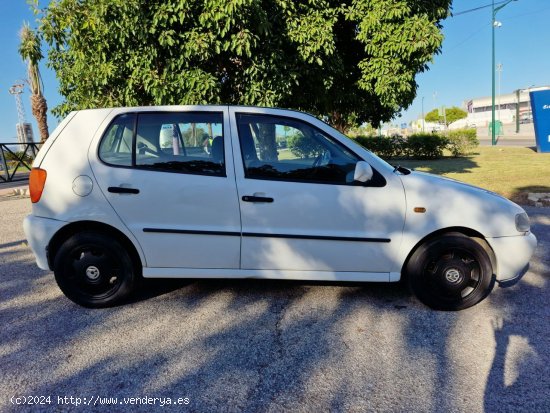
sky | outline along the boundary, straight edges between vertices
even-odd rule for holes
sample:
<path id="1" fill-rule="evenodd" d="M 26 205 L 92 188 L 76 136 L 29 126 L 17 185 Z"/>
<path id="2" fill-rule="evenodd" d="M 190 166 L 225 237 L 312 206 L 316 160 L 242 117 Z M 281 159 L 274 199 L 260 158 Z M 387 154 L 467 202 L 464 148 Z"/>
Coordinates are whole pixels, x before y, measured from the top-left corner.
<path id="1" fill-rule="evenodd" d="M 394 119 L 393 124 L 408 123 L 422 116 L 422 97 L 424 102 L 424 113 L 440 106 L 461 106 L 464 101 L 477 97 L 490 96 L 491 92 L 491 6 L 479 10 L 447 18 L 443 23 L 443 33 L 445 37 L 441 53 L 435 56 L 429 70 L 417 75 L 417 96 L 411 106 Z M 498 12 L 497 18 L 502 24 L 496 31 L 496 63 L 502 63 L 501 90 L 503 94 L 534 85 L 539 86 L 550 85 L 550 45 L 548 34 L 550 18 L 550 0 L 518 0 L 512 2 Z M 19 30 L 25 20 L 35 26 L 35 17 L 31 12 L 25 0 L 0 0 L 0 142 L 14 142 L 16 134 L 17 113 L 14 97 L 8 93 L 8 89 L 19 80 L 26 78 L 26 69 L 17 52 Z M 44 94 L 51 109 L 63 100 L 57 91 L 57 81 L 53 72 L 42 64 L 41 68 L 45 87 Z M 457 13 L 489 4 L 492 0 L 454 0 L 452 12 Z M 38 129 L 31 112 L 28 88 L 22 96 L 27 121 L 32 122 L 36 140 Z M 49 113 L 48 121 L 51 133 L 60 120 Z"/>

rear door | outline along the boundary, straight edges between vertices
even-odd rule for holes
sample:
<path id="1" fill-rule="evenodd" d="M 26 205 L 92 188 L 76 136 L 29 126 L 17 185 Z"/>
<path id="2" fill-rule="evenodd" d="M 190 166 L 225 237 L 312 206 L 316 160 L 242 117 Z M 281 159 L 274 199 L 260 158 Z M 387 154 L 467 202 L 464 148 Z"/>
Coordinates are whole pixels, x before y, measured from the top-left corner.
<path id="1" fill-rule="evenodd" d="M 101 137 L 91 147 L 89 157 L 96 180 L 108 201 L 142 246 L 148 267 L 181 268 L 222 268 L 237 269 L 240 265 L 240 215 L 234 173 L 227 107 L 192 107 L 187 109 L 125 113 L 115 116 Z"/>

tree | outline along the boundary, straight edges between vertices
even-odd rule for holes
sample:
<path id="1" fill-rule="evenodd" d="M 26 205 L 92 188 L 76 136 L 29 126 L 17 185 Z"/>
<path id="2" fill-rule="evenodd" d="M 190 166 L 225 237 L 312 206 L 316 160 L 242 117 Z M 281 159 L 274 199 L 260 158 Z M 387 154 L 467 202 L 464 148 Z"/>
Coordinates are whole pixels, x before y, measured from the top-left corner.
<path id="1" fill-rule="evenodd" d="M 37 122 L 42 143 L 45 142 L 49 135 L 47 120 L 47 103 L 43 93 L 43 85 L 38 64 L 43 57 L 41 50 L 40 37 L 25 23 L 20 32 L 20 43 L 18 51 L 22 58 L 27 62 L 28 82 L 31 92 L 31 102 L 32 112 Z"/>
<path id="2" fill-rule="evenodd" d="M 353 125 L 368 122 L 376 126 L 410 105 L 416 94 L 416 73 L 425 71 L 434 54 L 438 53 L 443 39 L 440 22 L 448 15 L 451 0 L 354 0 L 346 3 L 332 0 L 172 0 L 156 1 L 134 0 L 56 0 L 37 12 L 40 16 L 40 33 L 50 46 L 49 64 L 56 72 L 65 101 L 53 111 L 59 116 L 75 109 L 103 106 L 169 104 L 222 103 L 288 107 L 313 112 L 343 131 Z"/>
<path id="3" fill-rule="evenodd" d="M 467 112 L 455 106 L 452 107 L 445 110 L 446 126 L 458 120 L 463 119 L 467 117 Z M 434 109 L 425 115 L 425 120 L 429 122 L 444 122 L 444 117 L 439 115 L 438 109 Z"/>

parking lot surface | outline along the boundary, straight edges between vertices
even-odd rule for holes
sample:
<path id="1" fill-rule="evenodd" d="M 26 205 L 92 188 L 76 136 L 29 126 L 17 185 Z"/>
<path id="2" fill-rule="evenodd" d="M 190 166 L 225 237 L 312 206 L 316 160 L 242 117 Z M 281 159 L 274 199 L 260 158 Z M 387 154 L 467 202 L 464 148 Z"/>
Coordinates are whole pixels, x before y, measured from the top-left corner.
<path id="1" fill-rule="evenodd" d="M 339 284 L 251 280 L 187 280 L 147 282 L 131 303 L 110 309 L 90 310 L 77 306 L 64 297 L 55 284 L 53 273 L 38 270 L 22 233 L 22 219 L 30 210 L 30 200 L 2 197 L 0 203 L 0 412 L 62 411 L 317 412 L 325 411 L 428 412 L 548 412 L 550 408 L 550 208 L 528 208 L 539 243 L 529 272 L 514 288 L 496 288 L 484 302 L 462 312 L 435 312 L 418 303 L 401 284 Z M 30 400 L 44 404 L 23 405 Z"/>

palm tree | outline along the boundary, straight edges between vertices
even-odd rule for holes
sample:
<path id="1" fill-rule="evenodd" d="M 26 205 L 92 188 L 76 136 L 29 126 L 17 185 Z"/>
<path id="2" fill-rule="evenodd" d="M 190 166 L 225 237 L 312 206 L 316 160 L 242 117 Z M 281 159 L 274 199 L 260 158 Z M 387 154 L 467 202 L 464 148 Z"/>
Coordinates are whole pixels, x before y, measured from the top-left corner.
<path id="1" fill-rule="evenodd" d="M 43 84 L 39 70 L 38 63 L 43 57 L 40 44 L 40 39 L 36 33 L 29 27 L 28 23 L 24 23 L 20 33 L 20 38 L 19 53 L 28 66 L 28 83 L 31 90 L 31 104 L 33 116 L 36 118 L 41 138 L 41 143 L 45 142 L 49 135 L 47 120 L 47 105 L 46 100 L 43 95 Z"/>

